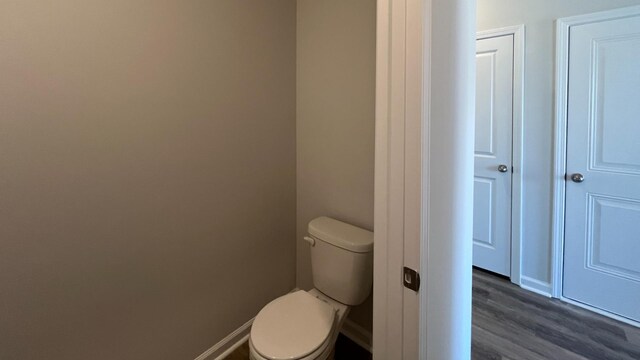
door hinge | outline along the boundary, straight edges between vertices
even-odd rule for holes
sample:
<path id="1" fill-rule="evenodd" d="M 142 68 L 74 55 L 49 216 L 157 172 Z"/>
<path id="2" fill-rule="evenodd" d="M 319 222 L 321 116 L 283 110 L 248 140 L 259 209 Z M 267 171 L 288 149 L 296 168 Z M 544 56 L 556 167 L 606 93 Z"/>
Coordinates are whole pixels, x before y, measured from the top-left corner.
<path id="1" fill-rule="evenodd" d="M 420 287 L 420 277 L 419 273 L 415 270 L 411 269 L 407 267 L 403 267 L 403 283 L 405 287 L 410 289 L 416 292 L 418 292 Z"/>

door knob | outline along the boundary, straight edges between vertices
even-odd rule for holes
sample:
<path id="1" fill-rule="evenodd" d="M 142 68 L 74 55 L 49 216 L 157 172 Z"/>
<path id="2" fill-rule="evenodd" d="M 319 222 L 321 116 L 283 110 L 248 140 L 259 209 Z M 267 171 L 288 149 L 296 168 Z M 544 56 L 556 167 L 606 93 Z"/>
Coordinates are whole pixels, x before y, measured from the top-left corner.
<path id="1" fill-rule="evenodd" d="M 584 181 L 584 176 L 582 174 L 578 173 L 575 173 L 571 175 L 571 180 L 576 183 L 580 183 Z"/>
<path id="2" fill-rule="evenodd" d="M 506 173 L 508 170 L 508 166 L 506 165 L 502 164 L 498 166 L 498 171 L 502 173 Z"/>

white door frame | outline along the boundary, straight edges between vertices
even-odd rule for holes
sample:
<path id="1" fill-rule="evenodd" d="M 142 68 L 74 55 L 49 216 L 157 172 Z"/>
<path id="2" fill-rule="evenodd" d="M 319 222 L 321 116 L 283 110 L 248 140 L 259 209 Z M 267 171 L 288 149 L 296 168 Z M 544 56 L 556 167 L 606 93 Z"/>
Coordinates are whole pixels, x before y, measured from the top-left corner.
<path id="1" fill-rule="evenodd" d="M 392 359 L 462 360 L 470 358 L 471 336 L 471 292 L 473 188 L 473 155 L 475 104 L 475 78 L 476 0 L 378 0 L 377 27 L 375 210 L 373 354 L 376 360 Z M 420 270 L 423 282 L 418 296 L 403 288 L 401 270 L 404 265 Z M 419 323 L 415 322 L 415 312 L 419 312 Z"/>
<path id="2" fill-rule="evenodd" d="M 552 247 L 552 259 L 553 263 L 552 276 L 552 296 L 562 300 L 629 324 L 640 326 L 640 323 L 631 320 L 567 298 L 562 295 L 563 281 L 565 208 L 565 202 L 567 135 L 567 101 L 569 54 L 569 30 L 573 26 L 640 15 L 640 6 L 629 7 L 583 15 L 562 18 L 557 20 L 556 29 L 556 112 L 553 188 Z"/>
<path id="3" fill-rule="evenodd" d="M 513 90 L 512 95 L 513 99 L 512 118 L 512 187 L 511 210 L 511 250 L 510 279 L 512 283 L 537 292 L 535 288 L 531 289 L 531 283 L 521 277 L 521 271 L 522 255 L 521 250 L 522 232 L 521 228 L 522 218 L 522 200 L 523 178 L 522 173 L 523 157 L 523 151 L 524 87 L 525 25 L 518 25 L 476 32 L 477 40 L 509 35 L 513 35 Z"/>
<path id="4" fill-rule="evenodd" d="M 419 309 L 418 295 L 403 287 L 401 269 L 405 266 L 418 270 L 420 263 L 421 181 L 422 177 L 421 154 L 422 110 L 422 26 L 422 0 L 378 0 L 377 19 L 376 89 L 375 197 L 374 231 L 374 306 L 373 353 L 375 359 L 418 358 L 418 317 L 404 317 L 407 308 Z"/>

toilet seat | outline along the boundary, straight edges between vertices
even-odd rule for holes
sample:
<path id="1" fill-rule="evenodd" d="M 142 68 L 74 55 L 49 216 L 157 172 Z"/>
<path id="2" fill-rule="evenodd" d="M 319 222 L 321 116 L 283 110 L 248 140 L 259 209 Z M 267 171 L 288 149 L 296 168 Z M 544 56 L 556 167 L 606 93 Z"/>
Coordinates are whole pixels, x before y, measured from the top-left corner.
<path id="1" fill-rule="evenodd" d="M 252 347 L 261 357 L 272 360 L 312 358 L 324 352 L 330 345 L 336 322 L 336 309 L 328 303 L 304 291 L 297 291 L 273 300 L 262 309 L 253 322 L 250 337 Z"/>
<path id="2" fill-rule="evenodd" d="M 322 345 L 317 349 L 311 353 L 301 358 L 297 358 L 289 359 L 287 360 L 325 360 L 330 359 L 330 356 L 333 352 L 333 347 L 332 345 L 336 338 L 335 334 Z M 256 351 L 250 338 L 249 340 L 250 360 L 284 360 L 280 359 L 269 358 L 264 356 Z"/>

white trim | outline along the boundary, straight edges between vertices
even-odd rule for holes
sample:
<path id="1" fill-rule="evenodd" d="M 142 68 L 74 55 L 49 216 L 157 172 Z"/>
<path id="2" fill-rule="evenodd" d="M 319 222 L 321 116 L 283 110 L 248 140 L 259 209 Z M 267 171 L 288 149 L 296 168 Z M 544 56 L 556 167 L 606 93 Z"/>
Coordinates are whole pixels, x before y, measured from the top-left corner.
<path id="1" fill-rule="evenodd" d="M 358 345 L 371 353 L 372 353 L 372 333 L 362 327 L 348 318 L 344 322 L 342 327 L 340 331 L 343 335 Z"/>
<path id="2" fill-rule="evenodd" d="M 423 47 L 425 24 L 423 8 L 430 1 L 414 0 L 378 0 L 376 102 L 376 143 L 374 265 L 374 295 L 373 346 L 375 359 L 417 358 L 420 344 L 420 295 L 403 287 L 401 273 L 403 266 L 420 270 L 422 209 L 423 146 L 426 140 L 422 137 L 423 123 L 423 70 L 427 59 L 423 59 Z"/>
<path id="3" fill-rule="evenodd" d="M 525 25 L 518 25 L 476 32 L 476 40 L 495 37 L 513 35 L 513 82 L 512 155 L 512 187 L 511 210 L 511 254 L 510 279 L 513 284 L 521 285 L 522 281 L 521 269 L 522 259 L 522 192 L 524 179 L 522 175 L 523 161 L 524 96 L 525 42 Z"/>
<path id="4" fill-rule="evenodd" d="M 562 278 L 564 235 L 565 189 L 566 159 L 566 120 L 568 61 L 568 47 L 569 25 L 559 19 L 556 26 L 556 102 L 555 115 L 556 119 L 554 131 L 555 135 L 554 154 L 554 169 L 552 183 L 553 188 L 552 249 L 552 296 L 560 299 L 562 288 Z"/>
<path id="5" fill-rule="evenodd" d="M 411 0 L 406 2 L 405 35 L 405 79 L 404 162 L 404 233 L 403 266 L 420 271 L 421 258 L 420 260 L 422 230 L 424 207 L 423 194 L 426 196 L 422 180 L 426 178 L 428 171 L 423 165 L 424 151 L 428 149 L 429 139 L 423 137 L 423 127 L 429 123 L 423 122 L 428 104 L 424 101 L 426 97 L 424 85 L 423 72 L 429 60 L 424 58 L 424 28 L 430 29 L 424 25 L 423 8 L 425 1 L 419 0 Z M 418 359 L 420 346 L 420 298 L 424 291 L 415 292 L 407 288 L 403 288 L 403 359 Z"/>
<path id="6" fill-rule="evenodd" d="M 479 31 L 476 34 L 476 40 L 478 40 L 495 37 L 515 34 L 524 35 L 524 25 L 520 25 L 503 27 L 499 28 Z"/>
<path id="7" fill-rule="evenodd" d="M 635 6 L 632 6 L 586 14 L 562 18 L 558 19 L 558 23 L 562 23 L 568 26 L 573 26 L 594 23 L 611 20 L 622 19 L 636 16 L 640 14 L 640 4 Z"/>
<path id="8" fill-rule="evenodd" d="M 565 196 L 566 153 L 567 119 L 566 115 L 568 83 L 569 49 L 569 30 L 573 26 L 636 16 L 640 14 L 640 6 L 634 6 L 607 11 L 558 19 L 556 27 L 556 109 L 554 161 L 553 186 L 552 249 L 552 259 L 553 263 L 552 276 L 552 296 L 558 298 L 562 298 L 563 277 L 562 273 L 564 256 L 564 236 Z"/>
<path id="9" fill-rule="evenodd" d="M 243 345 L 247 342 L 249 341 L 250 334 L 248 334 L 243 337 L 221 354 L 213 360 L 223 360 L 236 350 L 238 348 Z"/>
<path id="10" fill-rule="evenodd" d="M 374 220 L 374 254 L 373 323 L 373 355 L 375 360 L 402 358 L 403 344 L 403 298 L 404 290 L 401 280 L 401 269 L 403 265 L 404 237 L 404 163 L 405 79 L 406 0 L 378 0 L 377 8 L 376 65 L 376 102 Z"/>
<path id="11" fill-rule="evenodd" d="M 520 287 L 524 289 L 538 294 L 547 297 L 551 297 L 551 293 L 552 289 L 550 282 L 545 282 L 526 276 L 521 276 L 521 282 Z"/>
<path id="12" fill-rule="evenodd" d="M 420 252 L 420 272 L 424 278 L 422 288 L 427 289 L 428 272 L 429 242 L 429 220 L 430 214 L 429 210 L 430 202 L 430 165 L 431 159 L 430 136 L 431 132 L 430 111 L 432 107 L 431 100 L 431 85 L 432 72 L 431 60 L 432 56 L 431 49 L 432 29 L 433 0 L 425 0 L 423 4 L 422 13 L 423 24 L 422 29 L 423 36 L 422 45 L 423 52 L 422 91 L 423 102 L 421 119 L 422 125 L 421 136 L 422 140 L 421 185 L 421 207 Z M 424 290 L 419 293 L 419 349 L 419 359 L 426 359 L 428 355 L 427 338 L 429 319 L 426 311 L 429 298 L 428 292 Z"/>
<path id="13" fill-rule="evenodd" d="M 210 348 L 197 357 L 195 360 L 222 360 L 228 355 L 248 340 L 252 323 L 255 319 L 253 318 L 247 322 Z"/>
<path id="14" fill-rule="evenodd" d="M 587 304 L 582 303 L 565 297 L 561 297 L 560 300 L 581 308 L 591 311 L 603 316 L 625 323 L 630 325 L 636 327 L 640 328 L 640 322 L 635 321 L 631 319 L 614 314 Z"/>
<path id="15" fill-rule="evenodd" d="M 374 359 L 381 359 L 386 356 L 388 335 L 387 312 L 388 305 L 387 294 L 388 266 L 387 262 L 388 220 L 388 136 L 389 101 L 389 67 L 390 49 L 389 45 L 390 29 L 390 0 L 378 0 L 377 5 L 376 46 L 376 87 L 375 132 L 374 203 L 374 267 L 373 274 L 374 278 L 373 297 L 373 335 L 372 341 Z"/>

